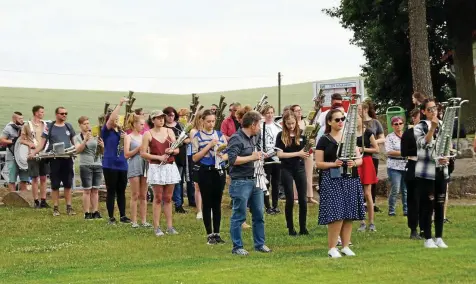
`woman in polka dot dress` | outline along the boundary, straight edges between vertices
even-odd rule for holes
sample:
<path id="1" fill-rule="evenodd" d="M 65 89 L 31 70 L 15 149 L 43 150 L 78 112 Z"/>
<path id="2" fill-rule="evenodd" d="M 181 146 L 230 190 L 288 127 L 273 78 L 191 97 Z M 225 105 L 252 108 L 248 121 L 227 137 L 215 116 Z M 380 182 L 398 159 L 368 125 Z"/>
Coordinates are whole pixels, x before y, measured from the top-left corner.
<path id="1" fill-rule="evenodd" d="M 348 256 L 356 256 L 349 247 L 352 229 L 352 221 L 357 220 L 363 220 L 365 216 L 364 201 L 362 185 L 358 176 L 344 177 L 340 175 L 340 168 L 344 162 L 337 159 L 337 153 L 338 145 L 342 139 L 342 131 L 344 124 L 345 117 L 343 112 L 337 109 L 329 111 L 326 117 L 326 126 L 325 135 L 321 137 L 316 147 L 316 167 L 321 170 L 320 197 L 320 204 L 318 221 L 319 225 L 328 225 L 328 245 L 329 249 L 328 254 L 331 258 L 341 257 L 341 253 Z M 348 166 L 357 167 L 362 164 L 362 158 L 347 162 Z M 339 253 L 336 246 L 340 234 L 343 247 Z"/>

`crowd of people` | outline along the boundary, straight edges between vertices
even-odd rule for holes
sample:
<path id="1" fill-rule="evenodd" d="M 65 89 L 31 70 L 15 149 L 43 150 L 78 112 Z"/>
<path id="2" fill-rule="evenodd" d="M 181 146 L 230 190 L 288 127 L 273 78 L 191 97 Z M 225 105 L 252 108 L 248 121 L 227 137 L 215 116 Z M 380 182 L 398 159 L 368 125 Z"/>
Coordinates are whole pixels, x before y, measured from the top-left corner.
<path id="1" fill-rule="evenodd" d="M 399 115 L 391 118 L 392 131 L 386 137 L 371 102 L 366 101 L 358 106 L 357 125 L 357 152 L 362 154 L 361 158 L 345 162 L 352 172 L 349 176 L 342 176 L 340 170 L 344 162 L 338 159 L 338 149 L 342 139 L 346 116 L 342 95 L 332 94 L 330 109 L 321 113 L 316 120 L 321 128 L 315 140 L 309 141 L 302 131 L 311 123 L 302 114 L 302 108 L 298 105 L 287 106 L 282 113 L 280 122 L 276 120 L 277 109 L 267 104 L 260 113 L 238 103 L 230 104 L 229 113 L 217 129 L 216 104 L 198 113 L 191 122 L 191 130 L 182 144 L 176 147 L 175 142 L 185 130 L 190 111 L 169 106 L 161 110 L 154 110 L 147 114 L 141 109 L 137 109 L 126 122 L 128 131 L 124 133 L 119 126 L 119 114 L 127 99 L 122 98 L 117 106 L 107 115 L 99 136 L 92 135 L 90 119 L 84 115 L 77 119 L 79 134 L 67 120 L 68 112 L 65 107 L 55 108 L 55 119 L 50 122 L 44 121 L 45 109 L 39 105 L 32 107 L 32 119 L 24 123 L 22 112 L 15 112 L 1 134 L 0 142 L 6 145 L 10 190 L 14 192 L 18 181 L 20 190 L 24 191 L 29 181 L 36 208 L 49 208 L 46 198 L 47 176 L 51 181 L 53 216 L 59 216 L 59 188 L 64 188 L 67 215 L 74 215 L 71 191 L 74 173 L 73 157 L 61 157 L 53 159 L 35 159 L 39 153 L 51 150 L 55 143 L 64 143 L 65 149 L 74 146 L 79 157 L 79 173 L 83 190 L 82 202 L 84 219 L 101 219 L 98 191 L 104 179 L 107 192 L 106 205 L 109 225 L 116 224 L 115 206 L 117 202 L 120 223 L 130 223 L 132 228 L 153 227 L 156 236 L 179 234 L 173 223 L 173 206 L 176 213 L 184 213 L 184 187 L 189 205 L 196 208 L 196 219 L 203 219 L 207 245 L 225 243 L 220 234 L 222 217 L 221 211 L 223 194 L 227 184 L 231 202 L 230 234 L 233 254 L 248 255 L 242 241 L 242 229 L 250 227 L 246 222 L 248 209 L 251 213 L 251 223 L 255 250 L 264 253 L 272 252 L 265 244 L 264 214 L 273 215 L 280 214 L 279 198 L 282 193 L 285 200 L 284 211 L 287 231 L 290 236 L 307 235 L 307 205 L 319 203 L 318 224 L 328 226 L 328 257 L 354 256 L 351 246 L 352 221 L 360 221 L 359 232 L 377 232 L 375 212 L 381 212 L 375 201 L 380 148 L 383 144 L 387 155 L 387 171 L 391 186 L 388 201 L 388 216 L 395 216 L 398 194 L 402 197 L 403 215 L 407 216 L 411 239 L 423 239 L 426 248 L 447 248 L 442 238 L 449 175 L 448 166 L 452 162 L 445 158 L 435 162 L 428 149 L 434 144 L 440 123 L 435 102 L 419 93 L 414 93 L 415 108 L 410 113 L 413 126 L 404 131 L 406 118 Z M 28 170 L 22 169 L 15 162 L 13 148 L 18 140 L 29 148 Z M 263 159 L 269 196 L 256 185 L 254 163 Z M 147 197 L 148 187 L 152 187 L 153 205 L 152 224 L 147 221 Z M 319 174 L 319 202 L 314 198 L 313 175 L 315 168 Z M 293 206 L 297 201 L 299 209 L 299 232 L 294 227 Z M 126 214 L 126 189 L 128 184 L 131 191 L 130 204 L 130 219 Z M 166 227 L 159 225 L 162 210 L 165 216 Z M 433 219 L 435 224 L 435 240 L 432 239 L 431 225 Z M 307 151 L 304 146 L 311 142 L 314 149 Z"/>

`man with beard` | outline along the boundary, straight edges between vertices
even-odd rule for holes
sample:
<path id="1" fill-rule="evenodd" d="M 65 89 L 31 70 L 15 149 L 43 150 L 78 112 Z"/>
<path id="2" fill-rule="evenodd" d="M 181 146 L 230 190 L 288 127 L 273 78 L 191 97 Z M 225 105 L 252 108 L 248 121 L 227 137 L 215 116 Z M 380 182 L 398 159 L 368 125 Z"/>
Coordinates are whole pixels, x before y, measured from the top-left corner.
<path id="1" fill-rule="evenodd" d="M 26 170 L 20 170 L 15 160 L 14 155 L 14 146 L 21 133 L 21 129 L 24 123 L 23 116 L 21 112 L 16 111 L 12 116 L 12 121 L 7 124 L 4 128 L 0 137 L 0 144 L 4 144 L 7 145 L 6 156 L 6 162 L 8 167 L 9 173 L 9 188 L 11 192 L 15 191 L 17 178 L 19 177 L 20 181 L 20 191 L 27 191 L 26 185 L 29 180 L 28 171 Z"/>
<path id="2" fill-rule="evenodd" d="M 42 160 L 28 159 L 28 173 L 31 178 L 32 190 L 32 194 L 35 204 L 35 208 L 49 208 L 49 206 L 46 202 L 46 187 L 47 175 L 49 175 L 49 164 L 47 160 Z M 43 119 L 44 115 L 44 106 L 36 105 L 32 108 L 33 118 L 24 125 L 21 134 L 21 143 L 28 146 L 32 151 L 38 147 L 41 139 L 42 134 L 46 127 L 46 123 Z M 40 184 L 40 193 L 41 203 L 38 198 L 38 179 Z"/>
<path id="3" fill-rule="evenodd" d="M 76 215 L 71 205 L 72 199 L 72 194 L 71 190 L 72 186 L 74 172 L 73 171 L 73 161 L 72 157 L 58 158 L 50 159 L 50 176 L 53 202 L 54 206 L 53 216 L 59 216 L 60 214 L 58 207 L 59 199 L 59 189 L 62 182 L 64 189 L 64 193 L 66 204 L 66 211 L 68 215 Z M 67 149 L 74 145 L 73 138 L 75 135 L 72 125 L 66 122 L 68 111 L 63 107 L 59 107 L 55 109 L 56 120 L 48 124 L 42 135 L 43 140 L 39 143 L 40 145 L 29 155 L 32 157 L 42 151 L 47 141 L 48 143 L 47 152 L 52 151 L 54 143 L 64 143 L 64 148 Z"/>

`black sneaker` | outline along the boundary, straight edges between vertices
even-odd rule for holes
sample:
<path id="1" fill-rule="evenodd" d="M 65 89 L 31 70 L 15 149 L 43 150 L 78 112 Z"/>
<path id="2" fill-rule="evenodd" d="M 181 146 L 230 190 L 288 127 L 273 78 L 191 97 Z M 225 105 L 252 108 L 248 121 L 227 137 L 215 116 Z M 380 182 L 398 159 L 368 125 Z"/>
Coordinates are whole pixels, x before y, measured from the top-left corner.
<path id="1" fill-rule="evenodd" d="M 300 229 L 299 235 L 309 235 L 309 233 L 307 229 L 302 229 L 301 231 Z"/>
<path id="2" fill-rule="evenodd" d="M 123 223 L 131 223 L 131 218 L 130 220 L 127 216 L 124 216 L 120 217 L 120 222 Z"/>
<path id="3" fill-rule="evenodd" d="M 220 244 L 224 244 L 225 242 L 221 237 L 219 234 L 214 234 L 214 237 L 217 243 Z"/>
<path id="4" fill-rule="evenodd" d="M 58 206 L 54 206 L 53 215 L 54 216 L 60 216 L 60 212 L 59 211 Z"/>
<path id="5" fill-rule="evenodd" d="M 210 245 L 216 245 L 217 243 L 216 239 L 214 235 L 215 234 L 211 234 L 207 236 L 207 244 Z"/>
<path id="6" fill-rule="evenodd" d="M 266 208 L 266 213 L 269 215 L 275 215 L 276 213 L 272 208 L 268 208 L 267 210 Z"/>
<path id="7" fill-rule="evenodd" d="M 451 222 L 448 218 L 444 218 L 443 223 L 451 223 Z"/>
<path id="8" fill-rule="evenodd" d="M 34 200 L 34 207 L 35 209 L 39 209 L 40 207 L 40 203 L 38 199 Z"/>
<path id="9" fill-rule="evenodd" d="M 416 230 L 415 231 L 411 231 L 410 238 L 410 239 L 415 240 L 420 240 L 422 239 L 418 234 Z"/>
<path id="10" fill-rule="evenodd" d="M 114 217 L 110 217 L 108 221 L 108 224 L 111 225 L 115 225 L 117 222 L 115 218 Z"/>
<path id="11" fill-rule="evenodd" d="M 181 206 L 177 206 L 179 207 L 175 207 L 175 212 L 178 213 L 184 214 L 188 212 Z"/>
<path id="12" fill-rule="evenodd" d="M 289 235 L 292 236 L 297 236 L 297 232 L 293 229 L 288 229 L 289 231 Z"/>
<path id="13" fill-rule="evenodd" d="M 92 218 L 95 219 L 102 219 L 102 217 L 99 211 L 94 211 L 96 212 L 92 213 Z"/>
<path id="14" fill-rule="evenodd" d="M 378 206 L 374 206 L 374 212 L 379 213 L 377 212 L 382 212 L 380 208 Z"/>
<path id="15" fill-rule="evenodd" d="M 85 220 L 89 220 L 93 219 L 92 214 L 92 213 L 87 212 L 85 213 L 84 214 L 84 218 Z"/>
<path id="16" fill-rule="evenodd" d="M 66 212 L 67 210 L 67 215 L 72 216 L 76 215 L 75 211 L 74 210 L 71 206 L 72 205 L 67 205 Z"/>
<path id="17" fill-rule="evenodd" d="M 47 200 L 42 199 L 40 203 L 40 208 L 50 208 L 49 204 L 45 201 Z"/>
<path id="18" fill-rule="evenodd" d="M 281 213 L 280 209 L 276 207 L 272 209 L 274 210 L 273 211 L 277 214 Z"/>

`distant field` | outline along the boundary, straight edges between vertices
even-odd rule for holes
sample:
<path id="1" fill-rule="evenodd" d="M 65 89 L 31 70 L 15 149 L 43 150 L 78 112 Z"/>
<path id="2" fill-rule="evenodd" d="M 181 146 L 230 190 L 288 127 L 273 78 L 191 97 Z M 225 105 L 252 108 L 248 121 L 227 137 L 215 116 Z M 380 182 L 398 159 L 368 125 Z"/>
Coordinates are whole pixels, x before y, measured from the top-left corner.
<path id="1" fill-rule="evenodd" d="M 128 92 L 92 91 L 20 88 L 0 87 L 0 124 L 2 125 L 10 121 L 12 112 L 19 111 L 25 115 L 25 119 L 31 117 L 31 108 L 33 105 L 40 104 L 46 107 L 46 115 L 45 119 L 54 119 L 54 109 L 58 106 L 63 106 L 67 108 L 69 113 L 69 120 L 75 122 L 79 116 L 85 115 L 91 118 L 93 123 L 95 123 L 99 114 L 103 111 L 105 101 L 115 104 L 121 96 L 126 96 Z M 198 94 L 200 98 L 200 103 L 207 107 L 213 103 L 218 103 L 219 95 L 224 95 L 228 104 L 235 101 L 239 101 L 243 104 L 248 104 L 255 105 L 260 98 L 262 94 L 267 94 L 269 103 L 276 107 L 278 106 L 278 91 L 277 87 L 261 88 Z M 191 100 L 191 95 L 156 94 L 152 93 L 135 93 L 136 101 L 133 107 L 142 107 L 149 111 L 153 109 L 161 109 L 166 106 L 171 105 L 177 108 L 184 107 L 188 108 Z M 281 107 L 291 104 L 297 103 L 302 105 L 304 110 L 310 109 L 313 105 L 312 100 L 313 95 L 312 82 L 282 86 L 282 94 Z"/>

